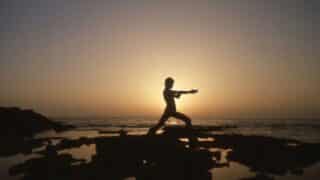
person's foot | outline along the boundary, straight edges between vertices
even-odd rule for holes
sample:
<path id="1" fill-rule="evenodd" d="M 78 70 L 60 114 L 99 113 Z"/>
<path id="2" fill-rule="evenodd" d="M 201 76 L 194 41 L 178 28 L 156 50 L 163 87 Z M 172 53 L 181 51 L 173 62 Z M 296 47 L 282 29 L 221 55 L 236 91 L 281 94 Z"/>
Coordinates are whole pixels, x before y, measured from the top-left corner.
<path id="1" fill-rule="evenodd" d="M 196 136 L 191 135 L 189 138 L 189 144 L 191 148 L 193 148 L 197 147 L 198 141 Z"/>
<path id="2" fill-rule="evenodd" d="M 156 135 L 156 132 L 152 131 L 154 130 L 149 130 L 147 134 L 147 136 L 152 136 Z"/>

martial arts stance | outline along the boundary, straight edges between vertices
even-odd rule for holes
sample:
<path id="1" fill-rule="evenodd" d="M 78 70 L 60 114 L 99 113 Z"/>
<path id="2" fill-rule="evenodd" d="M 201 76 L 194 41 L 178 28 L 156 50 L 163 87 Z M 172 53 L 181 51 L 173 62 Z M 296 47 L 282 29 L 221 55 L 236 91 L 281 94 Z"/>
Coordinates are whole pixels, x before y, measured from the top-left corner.
<path id="1" fill-rule="evenodd" d="M 198 92 L 198 90 L 192 89 L 194 90 L 186 91 L 178 91 L 172 90 L 174 83 L 174 79 L 170 77 L 169 77 L 165 79 L 165 88 L 163 92 L 164 99 L 166 103 L 166 107 L 164 112 L 160 120 L 157 125 L 151 128 L 150 129 L 148 133 L 150 135 L 156 134 L 156 131 L 162 127 L 167 120 L 171 117 L 173 117 L 181 120 L 184 121 L 187 127 L 187 128 L 191 128 L 192 124 L 191 123 L 191 119 L 182 113 L 176 111 L 175 99 L 173 98 L 178 98 L 183 94 L 193 94 Z"/>

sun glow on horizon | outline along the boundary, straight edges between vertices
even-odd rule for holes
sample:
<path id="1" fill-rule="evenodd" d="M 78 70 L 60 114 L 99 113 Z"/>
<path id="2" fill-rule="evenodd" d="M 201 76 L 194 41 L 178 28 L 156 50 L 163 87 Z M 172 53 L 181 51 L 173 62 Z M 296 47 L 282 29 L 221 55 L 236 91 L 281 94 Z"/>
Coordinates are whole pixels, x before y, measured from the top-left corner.
<path id="1" fill-rule="evenodd" d="M 319 18 L 306 13 L 304 1 L 292 3 L 280 7 L 277 1 L 243 3 L 242 1 L 231 2 L 203 1 L 195 2 L 187 1 L 183 3 L 179 1 L 114 1 L 89 2 L 80 0 L 75 3 L 67 1 L 47 1 L 37 4 L 30 3 L 5 5 L 9 13 L 0 17 L 4 28 L 0 28 L 1 35 L 0 64 L 1 93 L 0 102 L 2 106 L 18 106 L 35 109 L 50 116 L 109 116 L 150 115 L 157 116 L 161 114 L 165 106 L 162 95 L 164 79 L 169 76 L 175 78 L 175 90 L 199 89 L 199 93 L 194 95 L 185 95 L 176 101 L 178 110 L 186 113 L 191 116 L 242 117 L 320 117 L 319 53 L 313 49 L 319 46 L 313 34 Z"/>

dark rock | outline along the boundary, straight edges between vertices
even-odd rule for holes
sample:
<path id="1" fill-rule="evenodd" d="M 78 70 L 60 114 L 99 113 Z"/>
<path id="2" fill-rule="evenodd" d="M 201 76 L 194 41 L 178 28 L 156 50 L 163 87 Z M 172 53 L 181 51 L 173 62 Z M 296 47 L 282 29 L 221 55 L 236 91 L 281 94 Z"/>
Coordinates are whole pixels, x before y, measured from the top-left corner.
<path id="1" fill-rule="evenodd" d="M 1 121 L 0 132 L 0 141 L 4 144 L 0 150 L 0 156 L 6 156 L 13 155 L 17 153 L 22 153 L 27 154 L 31 153 L 33 148 L 41 147 L 45 141 L 40 139 L 37 140 L 32 138 L 35 134 L 48 130 L 62 131 L 69 129 L 73 127 L 69 125 L 64 125 L 60 123 L 49 120 L 48 118 L 38 113 L 31 110 L 24 110 L 17 108 L 6 108 L 0 107 L 0 117 Z"/>
<path id="2" fill-rule="evenodd" d="M 6 108 L 0 107 L 0 114 L 1 124 L 0 137 L 30 137 L 36 134 L 37 133 L 48 130 L 52 130 L 59 131 L 66 130 L 72 128 L 72 126 L 68 125 L 64 125 L 60 123 L 49 120 L 48 118 L 43 115 L 33 111 L 34 110 L 24 110 L 17 108 Z"/>
<path id="3" fill-rule="evenodd" d="M 258 136 L 228 135 L 209 134 L 180 127 L 181 128 L 168 129 L 163 134 L 151 136 L 126 135 L 113 137 L 80 138 L 75 140 L 65 139 L 61 141 L 56 145 L 49 144 L 47 148 L 42 152 L 43 157 L 33 159 L 12 167 L 10 171 L 12 175 L 23 175 L 22 180 L 58 179 L 62 180 L 73 179 L 81 180 L 94 179 L 123 179 L 129 177 L 134 177 L 138 180 L 143 180 L 154 179 L 152 180 L 169 179 L 210 180 L 215 175 L 210 173 L 210 169 L 215 168 L 226 167 L 230 161 L 237 162 L 250 168 L 257 175 L 245 179 L 255 179 L 272 180 L 274 175 L 281 176 L 289 173 L 293 173 L 299 175 L 303 174 L 303 169 L 312 166 L 320 161 L 319 144 L 310 144 L 292 140 Z M 90 162 L 84 162 L 80 160 L 76 160 L 69 156 L 63 155 L 55 152 L 62 150 L 80 147 L 85 144 L 95 144 L 96 149 L 96 153 Z M 225 164 L 219 164 L 222 154 L 217 152 L 210 151 L 210 148 L 226 150 L 231 149 L 227 157 Z M 191 146 L 191 141 L 181 141 L 181 138 L 189 138 L 192 137 L 213 139 L 210 143 L 201 141 L 197 142 L 194 146 Z M 80 164 L 72 164 L 75 162 L 80 162 Z"/>

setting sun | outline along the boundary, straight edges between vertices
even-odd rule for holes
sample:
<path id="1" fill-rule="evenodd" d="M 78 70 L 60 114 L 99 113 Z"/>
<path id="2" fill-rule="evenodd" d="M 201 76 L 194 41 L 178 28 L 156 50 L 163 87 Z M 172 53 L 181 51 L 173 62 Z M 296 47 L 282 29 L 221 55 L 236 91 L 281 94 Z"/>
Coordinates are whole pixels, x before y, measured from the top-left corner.
<path id="1" fill-rule="evenodd" d="M 84 3 L 70 4 L 60 13 L 65 17 L 63 21 L 59 18 L 37 10 L 32 14 L 14 9 L 24 23 L 17 25 L 10 23 L 11 29 L 19 29 L 11 33 L 3 32 L 1 56 L 1 78 L 7 84 L 2 87 L 1 103 L 8 105 L 16 105 L 38 109 L 52 116 L 115 116 L 128 115 L 141 116 L 148 115 L 157 116 L 161 113 L 164 106 L 162 95 L 164 79 L 169 76 L 176 78 L 174 89 L 189 89 L 196 88 L 200 90 L 197 96 L 187 97 L 177 100 L 178 108 L 197 116 L 232 117 L 309 117 L 319 113 L 319 76 L 317 56 L 309 54 L 313 43 L 306 43 L 304 38 L 311 34 L 308 22 L 293 18 L 285 24 L 280 22 L 288 20 L 282 11 L 264 12 L 259 3 L 252 8 L 240 3 L 180 3 L 176 2 L 155 4 L 151 2 L 125 4 L 104 2 L 103 5 L 91 6 L 91 11 Z M 271 3 L 270 9 L 277 7 Z M 306 27 L 300 31 L 296 27 Z M 39 17 L 48 18 L 47 22 Z M 252 17 L 250 13 L 258 13 Z M 256 9 L 262 9 L 260 14 Z M 44 3 L 40 6 L 48 7 Z M 4 47 L 5 43 L 11 47 Z"/>

